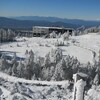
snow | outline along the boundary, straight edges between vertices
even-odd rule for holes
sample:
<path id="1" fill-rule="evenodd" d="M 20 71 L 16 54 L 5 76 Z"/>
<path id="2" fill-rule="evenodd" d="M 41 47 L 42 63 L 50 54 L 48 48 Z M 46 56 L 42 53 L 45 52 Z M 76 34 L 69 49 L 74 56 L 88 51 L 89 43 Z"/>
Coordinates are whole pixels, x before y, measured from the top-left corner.
<path id="1" fill-rule="evenodd" d="M 88 35 L 76 36 L 70 37 L 70 40 L 68 42 L 64 41 L 65 46 L 60 46 L 60 47 L 63 51 L 63 55 L 68 55 L 68 54 L 72 56 L 77 57 L 78 60 L 82 63 L 87 63 L 89 60 L 92 64 L 93 62 L 93 55 L 92 51 L 95 51 L 97 53 L 96 58 L 96 60 L 98 56 L 98 52 L 100 48 L 100 35 L 94 34 L 86 34 Z M 22 38 L 16 38 L 17 40 L 17 42 L 10 43 L 6 43 L 0 44 L 0 51 L 16 52 L 18 57 L 23 57 L 24 59 L 25 55 L 25 51 L 27 50 L 31 50 L 32 49 L 38 57 L 39 56 L 44 57 L 47 53 L 51 51 L 51 50 L 54 46 L 54 45 L 57 41 L 62 42 L 63 42 L 63 39 L 62 38 L 54 39 L 45 39 L 40 37 L 36 37 L 28 38 L 24 37 Z M 73 43 L 70 41 L 75 40 L 75 43 Z M 67 43 L 69 43 L 69 46 L 67 46 Z"/>
<path id="2" fill-rule="evenodd" d="M 31 84 L 35 84 L 48 85 L 64 85 L 64 87 L 67 83 L 68 85 L 68 81 L 49 81 L 51 82 L 47 81 L 43 81 L 31 80 L 27 80 L 25 79 L 12 76 L 9 75 L 4 73 L 0 72 L 0 78 L 2 78 L 6 80 L 6 81 L 15 82 L 16 83 L 17 82 L 21 82 Z"/>
<path id="3" fill-rule="evenodd" d="M 34 28 L 39 28 L 50 29 L 48 28 L 53 29 L 64 29 L 62 28 L 64 27 L 50 27 L 38 26 L 34 26 Z M 65 29 L 73 29 L 71 28 L 64 28 Z"/>
<path id="4" fill-rule="evenodd" d="M 6 43 L 0 44 L 0 51 L 6 51 L 8 56 L 12 56 L 13 53 L 16 52 L 17 56 L 20 57 L 24 58 L 25 56 L 25 52 L 26 50 L 30 50 L 32 49 L 36 55 L 37 56 L 39 56 L 44 57 L 47 53 L 51 51 L 52 48 L 56 48 L 54 44 L 58 41 L 60 42 L 64 42 L 64 44 L 63 46 L 59 46 L 59 48 L 61 48 L 63 52 L 63 55 L 68 55 L 76 57 L 81 63 L 86 64 L 89 60 L 91 64 L 92 62 L 93 64 L 93 51 L 96 52 L 96 61 L 98 57 L 98 53 L 100 49 L 100 35 L 99 35 L 95 33 L 90 33 L 90 34 L 78 36 L 74 36 L 70 37 L 69 41 L 63 41 L 63 39 L 62 38 L 52 39 L 45 39 L 41 37 L 34 37 L 30 38 L 24 37 L 20 38 L 16 38 L 17 41 L 15 42 Z M 68 89 L 69 83 L 68 81 L 46 81 L 28 80 L 8 75 L 4 73 L 0 72 L 0 79 L 3 79 L 4 80 L 4 84 L 8 84 L 9 88 L 5 87 L 2 84 L 1 86 L 2 81 L 0 80 L 0 89 L 1 89 L 3 93 L 1 97 L 7 97 L 7 99 L 5 100 L 11 100 L 16 96 L 20 98 L 26 98 L 26 100 L 33 100 L 33 98 L 36 100 L 71 100 L 72 98 L 72 91 Z M 85 94 L 85 99 L 83 100 L 99 100 L 100 98 L 100 86 L 95 86 L 97 87 L 93 87 L 87 91 L 87 94 Z M 17 88 L 19 89 L 18 91 L 20 92 L 16 93 L 15 93 L 11 95 L 12 91 L 11 87 L 14 88 L 11 86 L 17 83 L 21 83 L 25 85 L 23 85 L 19 84 Z M 80 88 L 79 84 L 78 82 L 76 86 Z M 86 76 L 81 73 L 78 73 L 82 76 Z M 58 86 L 61 86 L 62 88 L 63 89 L 59 89 Z M 25 91 L 24 92 L 22 87 L 25 87 L 23 88 L 27 90 Z M 25 95 L 21 94 L 22 91 Z M 35 94 L 31 94 L 30 91 L 33 93 Z M 74 40 L 76 42 L 71 42 Z M 45 96 L 45 99 L 42 98 Z M 28 97 L 29 95 L 31 97 Z M 82 84 L 81 86 L 83 86 Z M 28 93 L 28 96 L 27 95 Z M 81 96 L 80 97 L 81 99 Z M 2 100 L 1 98 L 0 99 Z"/>
<path id="5" fill-rule="evenodd" d="M 88 75 L 80 72 L 76 74 L 80 75 L 79 76 L 87 78 L 85 77 L 88 77 Z"/>
<path id="6" fill-rule="evenodd" d="M 85 95 L 85 100 L 100 100 L 100 86 L 93 86 L 87 93 L 86 97 Z"/>
<path id="7" fill-rule="evenodd" d="M 2 84 L 0 87 L 3 92 L 3 95 L 0 97 L 5 98 L 5 100 L 66 100 L 73 97 L 71 95 L 72 93 L 68 88 L 69 84 L 68 81 L 56 82 L 38 81 L 31 81 L 19 78 L 18 78 L 11 76 L 8 75 L 0 72 L 0 79 L 4 79 L 1 81 L 0 80 L 0 84 Z M 58 87 L 58 85 L 61 85 L 61 88 Z M 0 100 L 4 100 L 3 99 L 0 99 Z M 13 99 L 16 98 L 18 99 Z M 4 84 L 5 84 L 5 85 L 2 85 Z M 8 84 L 7 86 L 6 83 L 7 84 Z M 5 88 L 5 86 L 6 85 L 6 86 Z"/>
<path id="8" fill-rule="evenodd" d="M 76 91 L 76 100 L 83 100 L 83 94 L 85 85 L 86 87 L 86 82 L 81 79 L 79 80 L 75 83 Z"/>
<path id="9" fill-rule="evenodd" d="M 6 97 L 9 95 L 10 95 L 10 91 L 9 91 L 3 87 L 1 85 L 0 88 L 2 90 L 3 94 L 2 93 L 1 98 Z"/>
<path id="10" fill-rule="evenodd" d="M 67 81 L 57 82 L 51 82 L 43 81 L 43 83 L 40 81 L 34 81 L 34 80 L 32 81 L 19 78 L 15 78 L 17 77 L 10 76 L 4 73 L 0 72 L 0 79 L 4 79 L 2 80 L 4 81 L 0 80 L 0 84 L 3 84 L 1 85 L 0 85 L 0 89 L 1 89 L 3 93 L 0 97 L 1 97 L 0 100 L 4 100 L 3 98 L 5 98 L 5 100 L 20 100 L 20 99 L 25 100 L 72 100 L 72 92 L 74 92 L 68 89 L 69 83 Z M 85 92 L 84 99 L 85 100 L 99 100 L 100 96 L 100 86 L 93 86 L 92 88 L 87 91 L 87 95 Z M 83 99 L 79 99 L 83 97 L 81 94 L 83 93 L 82 88 L 83 87 L 84 89 L 85 83 L 81 80 L 79 80 L 75 85 L 76 89 L 77 87 L 77 94 L 76 92 L 77 99 L 75 100 L 81 100 Z M 16 90 L 13 89 L 16 88 L 17 86 L 17 92 L 11 92 Z M 58 85 L 61 85 L 61 88 L 58 87 Z M 14 98 L 18 98 L 18 99 L 14 99 Z M 7 86 L 6 84 L 7 84 L 8 84 Z M 6 86 L 5 88 L 5 84 Z M 18 83 L 19 82 L 21 83 Z M 17 85 L 14 85 L 15 84 Z M 39 85 L 40 84 L 42 85 Z M 45 85 L 47 86 L 44 86 Z"/>

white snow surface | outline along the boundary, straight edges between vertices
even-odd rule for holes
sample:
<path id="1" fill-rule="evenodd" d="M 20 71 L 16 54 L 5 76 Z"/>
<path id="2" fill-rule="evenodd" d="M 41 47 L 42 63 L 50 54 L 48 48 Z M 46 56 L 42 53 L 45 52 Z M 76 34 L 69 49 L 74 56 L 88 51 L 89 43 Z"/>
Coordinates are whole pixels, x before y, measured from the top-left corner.
<path id="1" fill-rule="evenodd" d="M 30 50 L 32 49 L 36 55 L 37 56 L 39 56 L 44 57 L 47 53 L 51 51 L 51 49 L 55 47 L 54 45 L 57 41 L 58 40 L 60 42 L 64 42 L 65 46 L 60 46 L 60 47 L 63 51 L 63 55 L 68 55 L 68 54 L 72 56 L 77 57 L 80 62 L 83 63 L 87 63 L 89 60 L 92 64 L 93 62 L 93 55 L 92 51 L 95 51 L 96 53 L 96 60 L 98 57 L 98 52 L 100 48 L 100 35 L 91 33 L 91 34 L 70 37 L 70 40 L 68 41 L 63 41 L 63 39 L 62 38 L 54 39 L 45 39 L 41 37 L 36 37 L 28 38 L 24 37 L 20 38 L 16 38 L 17 42 L 6 43 L 0 44 L 0 51 L 7 51 L 16 52 L 17 54 L 17 56 L 21 57 L 25 57 L 25 52 L 26 50 Z M 74 40 L 75 42 L 73 43 L 72 41 Z M 70 44 L 69 45 L 69 46 L 66 45 Z"/>
<path id="2" fill-rule="evenodd" d="M 8 75 L 8 74 L 1 72 L 0 73 L 0 78 L 2 78 L 6 80 L 6 81 L 15 82 L 13 83 L 19 82 L 31 84 L 35 84 L 48 85 L 61 85 L 65 86 L 67 83 L 68 85 L 68 81 L 42 81 L 32 80 L 28 80 L 21 78 L 16 77 Z"/>
<path id="3" fill-rule="evenodd" d="M 0 89 L 1 89 L 3 93 L 0 97 L 0 100 L 71 100 L 72 96 L 71 94 L 73 93 L 68 89 L 69 84 L 68 81 L 56 82 L 39 81 L 31 80 L 27 80 L 11 76 L 8 75 L 4 73 L 0 72 L 0 84 L 3 84 L 1 85 L 0 85 Z M 60 89 L 58 86 L 59 84 L 61 87 Z M 4 98 L 6 99 L 3 99 Z"/>
<path id="4" fill-rule="evenodd" d="M 92 86 L 92 88 L 88 91 L 86 97 L 85 95 L 85 100 L 100 100 L 100 85 L 98 86 Z"/>

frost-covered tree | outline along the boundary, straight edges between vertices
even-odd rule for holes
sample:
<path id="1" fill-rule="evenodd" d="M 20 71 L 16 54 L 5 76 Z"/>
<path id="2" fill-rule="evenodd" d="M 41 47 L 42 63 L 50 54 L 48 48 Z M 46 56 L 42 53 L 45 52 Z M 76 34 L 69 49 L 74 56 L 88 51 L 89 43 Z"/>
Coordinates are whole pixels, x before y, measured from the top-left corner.
<path id="1" fill-rule="evenodd" d="M 51 58 L 52 60 L 53 58 L 55 63 L 59 62 L 62 58 L 62 50 L 59 48 L 55 48 L 57 49 L 52 49 L 50 53 Z"/>
<path id="2" fill-rule="evenodd" d="M 44 60 L 44 65 L 45 67 L 49 67 L 51 62 L 50 59 L 50 52 L 46 54 Z"/>
<path id="3" fill-rule="evenodd" d="M 95 85 L 99 85 L 100 81 L 98 73 L 97 73 L 95 77 L 93 82 Z"/>
<path id="4" fill-rule="evenodd" d="M 60 38 L 61 38 L 61 32 L 60 32 L 57 37 Z"/>
<path id="5" fill-rule="evenodd" d="M 26 58 L 28 54 L 28 50 L 26 50 L 25 52 Z"/>
<path id="6" fill-rule="evenodd" d="M 17 76 L 17 65 L 14 63 L 12 67 L 12 74 L 13 76 Z"/>
<path id="7" fill-rule="evenodd" d="M 13 57 L 11 61 L 12 65 L 16 63 L 17 62 L 16 59 L 16 52 L 14 52 Z"/>
<path id="8" fill-rule="evenodd" d="M 24 63 L 25 69 L 24 68 L 25 72 L 25 76 L 27 79 L 31 79 L 32 75 L 33 77 L 34 67 L 34 54 L 32 50 L 30 51 L 29 52 L 26 59 L 25 59 Z"/>
<path id="9" fill-rule="evenodd" d="M 63 40 L 69 40 L 69 31 L 68 31 L 64 33 L 62 37 L 63 37 Z"/>
<path id="10" fill-rule="evenodd" d="M 63 62 L 61 60 L 56 66 L 54 74 L 52 78 L 52 80 L 54 80 L 59 81 L 64 79 L 64 73 L 63 66 Z"/>
<path id="11" fill-rule="evenodd" d="M 24 65 L 21 60 L 20 61 L 16 69 L 17 73 L 17 77 L 24 77 Z"/>
<path id="12" fill-rule="evenodd" d="M 15 32 L 10 29 L 6 30 L 4 29 L 0 29 L 0 42 L 2 42 L 13 41 L 15 38 Z"/>
<path id="13" fill-rule="evenodd" d="M 29 52 L 30 58 L 30 62 L 32 62 L 33 64 L 34 60 L 34 52 L 32 50 Z"/>
<path id="14" fill-rule="evenodd" d="M 56 38 L 56 34 L 54 30 L 51 34 L 50 32 L 50 38 Z"/>
<path id="15" fill-rule="evenodd" d="M 9 68 L 9 65 L 6 59 L 5 54 L 3 54 L 1 58 L 0 65 L 0 70 L 4 72 L 8 70 L 7 69 Z"/>
<path id="16" fill-rule="evenodd" d="M 49 75 L 50 68 L 49 67 L 45 68 L 47 67 L 43 67 L 42 71 L 42 75 L 41 79 L 44 80 L 48 80 L 50 78 L 48 77 Z"/>
<path id="17" fill-rule="evenodd" d="M 8 29 L 7 32 L 8 35 L 7 36 L 8 41 L 13 41 L 15 37 L 15 32 L 10 29 Z"/>
<path id="18" fill-rule="evenodd" d="M 31 79 L 33 75 L 33 67 L 30 65 L 25 65 L 24 72 L 25 70 L 24 74 L 24 77 L 27 79 Z"/>
<path id="19" fill-rule="evenodd" d="M 27 64 L 32 65 L 30 64 L 34 63 L 34 52 L 32 50 L 28 52 L 26 49 L 25 56 L 26 54 L 25 63 L 25 64 L 29 65 Z"/>

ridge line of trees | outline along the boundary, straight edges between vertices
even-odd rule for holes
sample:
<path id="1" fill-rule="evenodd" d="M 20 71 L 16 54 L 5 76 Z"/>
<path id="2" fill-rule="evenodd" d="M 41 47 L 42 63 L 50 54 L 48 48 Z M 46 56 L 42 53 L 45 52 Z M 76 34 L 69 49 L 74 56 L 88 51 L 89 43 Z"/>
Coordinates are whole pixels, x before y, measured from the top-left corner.
<path id="1" fill-rule="evenodd" d="M 15 39 L 15 32 L 10 29 L 5 30 L 7 29 L 2 29 L 1 27 L 0 32 L 0 40 L 1 44 L 3 42 L 8 42 L 16 40 Z"/>

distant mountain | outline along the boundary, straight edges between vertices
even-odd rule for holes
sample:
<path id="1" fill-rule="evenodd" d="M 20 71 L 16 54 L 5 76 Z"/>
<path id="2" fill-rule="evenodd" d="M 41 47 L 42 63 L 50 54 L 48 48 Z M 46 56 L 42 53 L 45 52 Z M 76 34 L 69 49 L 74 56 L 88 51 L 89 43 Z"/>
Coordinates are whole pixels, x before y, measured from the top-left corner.
<path id="1" fill-rule="evenodd" d="M 62 27 L 62 26 L 64 27 L 77 28 L 81 26 L 90 27 L 96 26 L 100 26 L 100 21 L 88 21 L 76 19 L 65 19 L 53 17 L 46 17 L 32 16 L 23 16 L 19 17 L 11 17 L 13 18 L 0 17 L 0 27 L 5 28 L 12 28 L 17 29 L 15 28 L 20 29 L 32 29 L 33 26 L 57 26 Z"/>
<path id="2" fill-rule="evenodd" d="M 17 17 L 12 17 L 12 18 L 20 20 L 34 20 L 41 21 L 45 20 L 43 21 L 56 22 L 60 22 L 72 24 L 78 25 L 82 26 L 83 25 L 87 27 L 98 26 L 100 25 L 100 21 L 87 20 L 73 19 L 62 18 L 54 17 L 47 17 L 33 16 L 21 16 Z"/>
<path id="3" fill-rule="evenodd" d="M 63 27 L 61 26 L 67 27 L 76 28 L 80 26 L 80 25 L 73 24 L 61 22 L 62 21 L 54 21 L 56 22 L 52 21 L 48 20 L 50 21 L 44 20 L 40 20 L 36 19 L 34 20 L 30 19 L 32 20 L 27 19 L 29 20 L 22 19 L 24 20 L 21 19 L 19 20 L 15 18 L 16 19 L 12 18 L 0 17 L 0 27 L 5 28 L 12 28 L 16 29 L 17 28 L 30 29 L 34 26 L 56 26 Z"/>

